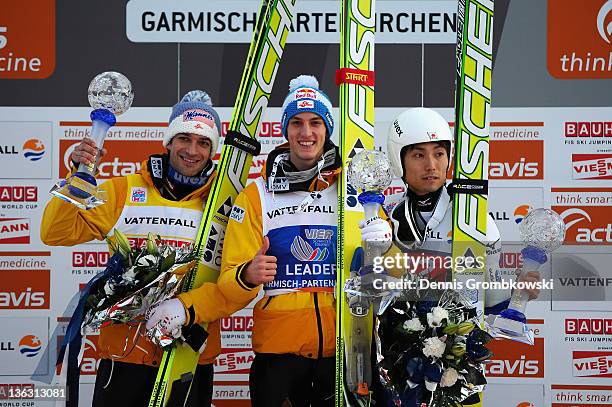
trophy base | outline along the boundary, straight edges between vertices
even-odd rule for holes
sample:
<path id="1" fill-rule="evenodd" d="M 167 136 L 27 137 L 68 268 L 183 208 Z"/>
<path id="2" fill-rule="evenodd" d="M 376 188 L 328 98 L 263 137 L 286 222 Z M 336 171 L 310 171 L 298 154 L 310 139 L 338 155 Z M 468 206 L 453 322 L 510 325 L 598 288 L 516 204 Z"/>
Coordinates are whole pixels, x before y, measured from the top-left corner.
<path id="1" fill-rule="evenodd" d="M 106 191 L 98 188 L 94 179 L 94 183 L 81 179 L 80 177 L 75 175 L 67 180 L 62 180 L 55 184 L 50 191 L 51 194 L 82 209 L 88 210 L 104 204 L 107 200 Z"/>
<path id="2" fill-rule="evenodd" d="M 533 346 L 534 342 L 533 334 L 529 329 L 527 323 L 497 315 L 487 315 L 485 319 L 485 327 L 487 332 L 495 338 L 503 338 L 528 344 Z"/>

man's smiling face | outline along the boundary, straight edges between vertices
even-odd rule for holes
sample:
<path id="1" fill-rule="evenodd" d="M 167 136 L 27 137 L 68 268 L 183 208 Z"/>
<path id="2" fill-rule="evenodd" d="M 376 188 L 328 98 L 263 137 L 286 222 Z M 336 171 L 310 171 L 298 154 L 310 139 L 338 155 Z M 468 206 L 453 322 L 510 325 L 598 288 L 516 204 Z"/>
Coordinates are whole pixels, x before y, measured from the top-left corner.
<path id="1" fill-rule="evenodd" d="M 180 173 L 186 176 L 194 176 L 200 174 L 206 165 L 211 155 L 212 142 L 209 139 L 201 135 L 193 134 L 180 133 L 173 137 L 168 146 L 170 164 Z"/>

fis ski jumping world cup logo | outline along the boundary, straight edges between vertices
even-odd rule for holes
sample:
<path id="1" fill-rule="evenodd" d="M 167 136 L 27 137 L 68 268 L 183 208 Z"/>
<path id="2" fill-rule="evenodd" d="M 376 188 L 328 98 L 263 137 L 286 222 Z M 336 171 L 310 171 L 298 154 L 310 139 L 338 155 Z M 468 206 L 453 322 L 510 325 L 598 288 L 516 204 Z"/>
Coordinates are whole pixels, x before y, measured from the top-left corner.
<path id="1" fill-rule="evenodd" d="M 291 245 L 291 252 L 295 258 L 301 261 L 314 262 L 319 262 L 324 261 L 327 259 L 329 252 L 326 247 L 320 247 L 314 248 L 304 239 L 300 236 L 296 236 L 293 241 Z"/>
<path id="2" fill-rule="evenodd" d="M 38 355 L 41 350 L 42 344 L 40 340 L 37 336 L 33 335 L 25 335 L 19 342 L 19 352 L 23 355 L 30 358 Z"/>
<path id="3" fill-rule="evenodd" d="M 33 161 L 38 161 L 44 156 L 45 152 L 45 147 L 42 141 L 36 138 L 32 138 L 27 140 L 23 145 L 23 154 L 28 160 Z"/>

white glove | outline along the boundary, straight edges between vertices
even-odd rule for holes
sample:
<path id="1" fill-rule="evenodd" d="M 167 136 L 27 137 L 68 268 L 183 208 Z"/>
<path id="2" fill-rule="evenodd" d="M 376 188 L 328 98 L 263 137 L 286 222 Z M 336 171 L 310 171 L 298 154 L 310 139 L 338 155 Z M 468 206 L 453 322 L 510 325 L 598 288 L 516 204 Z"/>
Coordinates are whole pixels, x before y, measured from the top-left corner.
<path id="1" fill-rule="evenodd" d="M 148 319 L 146 325 L 146 329 L 150 330 L 158 326 L 161 332 L 166 335 L 176 338 L 181 337 L 181 329 L 186 320 L 186 314 L 182 302 L 174 297 L 173 299 L 167 300 L 158 305 Z"/>
<path id="2" fill-rule="evenodd" d="M 377 216 L 364 220 L 360 221 L 359 226 L 361 230 L 362 240 L 363 241 L 374 244 L 382 248 L 383 252 L 387 251 L 391 245 L 392 241 L 392 230 L 389 223 Z"/>

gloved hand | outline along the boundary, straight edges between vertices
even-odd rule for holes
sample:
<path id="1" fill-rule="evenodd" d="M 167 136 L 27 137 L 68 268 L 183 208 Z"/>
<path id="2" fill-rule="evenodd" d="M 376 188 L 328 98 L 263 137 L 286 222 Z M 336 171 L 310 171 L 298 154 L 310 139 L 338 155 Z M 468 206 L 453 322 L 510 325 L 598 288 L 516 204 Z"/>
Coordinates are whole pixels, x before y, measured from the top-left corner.
<path id="1" fill-rule="evenodd" d="M 181 329 L 186 320 L 186 315 L 185 310 L 181 301 L 175 298 L 163 302 L 156 307 L 148 318 L 145 329 L 150 330 L 158 326 L 161 332 L 166 335 L 176 338 L 181 337 Z"/>
<path id="2" fill-rule="evenodd" d="M 377 216 L 360 221 L 359 226 L 361 230 L 362 240 L 381 247 L 383 253 L 387 251 L 391 245 L 392 241 L 392 230 L 388 222 Z"/>

